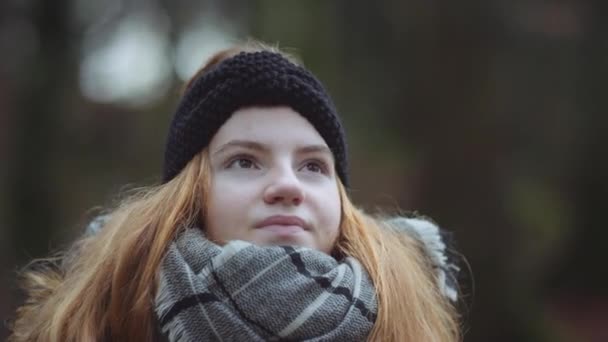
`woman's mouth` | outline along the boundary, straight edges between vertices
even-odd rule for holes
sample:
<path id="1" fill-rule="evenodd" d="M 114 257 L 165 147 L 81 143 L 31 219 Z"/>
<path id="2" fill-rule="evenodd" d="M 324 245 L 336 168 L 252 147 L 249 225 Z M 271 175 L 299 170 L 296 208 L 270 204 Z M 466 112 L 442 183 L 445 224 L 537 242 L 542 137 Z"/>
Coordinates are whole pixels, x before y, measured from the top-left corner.
<path id="1" fill-rule="evenodd" d="M 253 226 L 257 229 L 262 229 L 278 233 L 285 234 L 291 234 L 299 232 L 308 229 L 308 226 L 304 220 L 297 216 L 278 215 L 274 215 L 266 218 Z"/>

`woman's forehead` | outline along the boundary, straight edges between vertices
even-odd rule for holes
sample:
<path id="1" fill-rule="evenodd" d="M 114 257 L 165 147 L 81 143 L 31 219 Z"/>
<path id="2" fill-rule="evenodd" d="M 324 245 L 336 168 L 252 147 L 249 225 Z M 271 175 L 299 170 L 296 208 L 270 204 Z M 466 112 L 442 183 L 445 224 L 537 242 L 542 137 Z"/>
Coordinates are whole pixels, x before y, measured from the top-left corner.
<path id="1" fill-rule="evenodd" d="M 302 148 L 312 146 L 327 146 L 324 140 L 312 125 L 302 116 L 289 107 L 282 106 L 280 107 L 250 107 L 237 110 L 224 124 L 213 138 L 210 144 L 211 153 L 234 141 L 243 142 L 249 142 L 253 145 L 258 144 L 263 146 L 272 147 L 278 145 L 284 146 L 285 145 Z"/>

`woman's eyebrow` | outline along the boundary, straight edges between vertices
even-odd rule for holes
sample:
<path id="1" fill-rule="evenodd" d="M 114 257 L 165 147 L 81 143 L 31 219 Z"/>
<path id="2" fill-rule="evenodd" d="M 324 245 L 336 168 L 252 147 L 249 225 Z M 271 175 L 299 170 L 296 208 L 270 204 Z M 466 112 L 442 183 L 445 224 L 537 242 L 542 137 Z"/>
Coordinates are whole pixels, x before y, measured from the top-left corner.
<path id="1" fill-rule="evenodd" d="M 255 141 L 245 140 L 232 140 L 220 146 L 217 151 L 214 152 L 213 155 L 219 154 L 230 148 L 237 147 L 245 148 L 251 150 L 260 151 L 264 152 L 269 150 L 269 147 L 261 143 Z"/>
<path id="2" fill-rule="evenodd" d="M 298 148 L 297 151 L 299 153 L 309 153 L 320 152 L 326 154 L 333 155 L 331 151 L 327 146 L 323 145 L 306 145 L 308 146 L 303 146 Z"/>
<path id="3" fill-rule="evenodd" d="M 217 151 L 214 152 L 213 155 L 219 154 L 230 148 L 238 147 L 256 151 L 265 152 L 269 151 L 270 147 L 262 143 L 256 141 L 246 140 L 239 140 L 235 139 L 228 142 L 220 146 Z M 333 155 L 330 149 L 326 145 L 318 144 L 313 145 L 307 145 L 296 148 L 296 153 L 300 154 L 315 153 L 321 153 L 326 154 L 333 158 Z"/>

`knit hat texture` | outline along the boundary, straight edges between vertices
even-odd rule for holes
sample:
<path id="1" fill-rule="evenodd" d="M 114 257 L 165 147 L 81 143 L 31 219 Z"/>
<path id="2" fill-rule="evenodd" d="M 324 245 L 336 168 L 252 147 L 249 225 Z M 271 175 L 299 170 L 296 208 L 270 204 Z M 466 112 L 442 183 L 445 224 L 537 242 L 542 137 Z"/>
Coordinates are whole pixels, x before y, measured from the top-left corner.
<path id="1" fill-rule="evenodd" d="M 219 63 L 194 81 L 182 98 L 173 117 L 169 130 L 166 144 L 162 182 L 166 183 L 175 177 L 197 153 L 206 147 L 220 128 L 231 116 L 238 109 L 249 106 L 270 106 L 285 105 L 290 107 L 308 120 L 324 139 L 334 156 L 336 172 L 344 185 L 348 187 L 347 156 L 347 149 L 345 133 L 334 104 L 318 79 L 303 67 L 294 64 L 278 53 L 266 51 L 258 52 L 242 52 Z"/>

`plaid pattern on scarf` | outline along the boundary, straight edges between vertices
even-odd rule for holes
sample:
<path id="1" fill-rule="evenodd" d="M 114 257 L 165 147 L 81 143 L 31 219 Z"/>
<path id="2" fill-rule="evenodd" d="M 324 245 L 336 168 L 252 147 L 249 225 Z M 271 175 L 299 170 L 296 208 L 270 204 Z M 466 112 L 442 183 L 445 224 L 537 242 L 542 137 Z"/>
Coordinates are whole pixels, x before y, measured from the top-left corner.
<path id="1" fill-rule="evenodd" d="M 156 299 L 156 312 L 161 330 L 170 341 L 303 341 L 364 341 L 373 327 L 377 312 L 377 304 L 373 284 L 359 262 L 349 257 L 339 262 L 330 256 L 318 251 L 306 248 L 282 246 L 260 247 L 244 241 L 233 241 L 221 247 L 207 240 L 200 229 L 193 228 L 185 230 L 170 247 L 161 266 L 159 287 Z"/>

